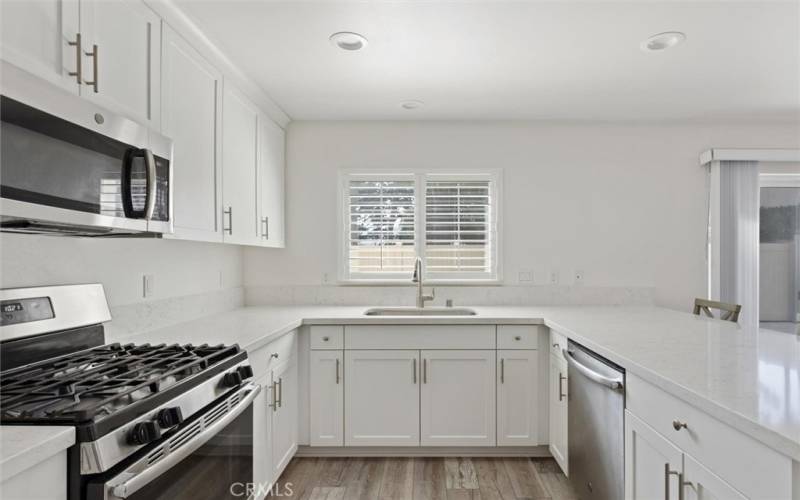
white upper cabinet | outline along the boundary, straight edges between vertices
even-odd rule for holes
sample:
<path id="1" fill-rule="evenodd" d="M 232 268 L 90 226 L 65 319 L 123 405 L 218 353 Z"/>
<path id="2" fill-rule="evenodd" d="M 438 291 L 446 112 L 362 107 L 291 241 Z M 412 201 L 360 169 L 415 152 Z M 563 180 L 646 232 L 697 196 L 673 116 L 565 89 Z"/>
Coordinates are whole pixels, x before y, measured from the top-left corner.
<path id="1" fill-rule="evenodd" d="M 77 94 L 79 92 L 78 67 L 81 52 L 77 44 L 79 29 L 79 6 L 77 0 L 3 0 L 0 4 L 0 54 L 3 59 L 39 77 Z"/>
<path id="2" fill-rule="evenodd" d="M 83 0 L 80 4 L 80 28 L 82 35 L 83 54 L 82 70 L 84 83 L 81 87 L 81 94 L 114 111 L 124 114 L 141 123 L 148 124 L 156 130 L 160 130 L 160 61 L 161 39 L 160 18 L 140 0 Z"/>
<path id="3" fill-rule="evenodd" d="M 496 352 L 492 350 L 424 350 L 422 354 L 421 417 L 421 446 L 494 446 L 496 442 L 495 411 L 495 362 Z"/>
<path id="4" fill-rule="evenodd" d="M 258 183 L 260 191 L 258 196 L 260 233 L 263 246 L 274 247 L 284 247 L 284 182 L 285 160 L 285 131 L 263 114 L 259 118 L 259 169 L 258 173 L 259 177 Z"/>
<path id="5" fill-rule="evenodd" d="M 257 194 L 258 164 L 257 159 L 259 110 L 254 104 L 228 82 L 224 85 L 222 145 L 223 165 L 223 237 L 225 242 L 248 245 L 258 245 L 262 242 L 258 220 Z"/>
<path id="6" fill-rule="evenodd" d="M 497 446 L 534 446 L 539 444 L 539 364 L 538 360 L 539 354 L 537 350 L 499 350 L 497 354 L 498 373 L 497 398 Z"/>
<path id="7" fill-rule="evenodd" d="M 163 33 L 162 70 L 162 132 L 173 140 L 174 220 L 174 238 L 222 242 L 221 175 L 221 155 L 217 143 L 219 135 L 222 88 L 222 75 L 212 66 L 181 37 L 165 24 Z"/>
<path id="8" fill-rule="evenodd" d="M 345 352 L 345 374 L 347 382 L 345 386 L 345 446 L 416 446 L 420 445 L 419 436 L 419 350 L 354 350 Z"/>

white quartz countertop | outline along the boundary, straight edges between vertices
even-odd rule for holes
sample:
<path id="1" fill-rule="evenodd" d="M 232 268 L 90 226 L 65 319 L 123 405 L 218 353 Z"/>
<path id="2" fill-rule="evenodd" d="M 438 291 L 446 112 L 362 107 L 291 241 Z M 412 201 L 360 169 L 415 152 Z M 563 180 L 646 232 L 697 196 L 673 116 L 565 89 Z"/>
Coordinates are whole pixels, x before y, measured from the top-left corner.
<path id="1" fill-rule="evenodd" d="M 800 461 L 800 335 L 746 328 L 734 324 L 655 307 L 593 307 L 581 306 L 559 307 L 474 307 L 478 315 L 466 317 L 367 317 L 362 314 L 368 306 L 314 306 L 292 307 L 248 307 L 172 326 L 130 336 L 107 339 L 111 341 L 235 344 L 252 351 L 304 324 L 467 324 L 484 323 L 544 324 L 564 334 L 637 375 L 786 455 Z"/>
<path id="2" fill-rule="evenodd" d="M 53 426 L 26 426 L 2 425 L 0 429 L 0 482 L 5 480 L 67 449 L 75 443 L 75 432 L 73 427 Z"/>

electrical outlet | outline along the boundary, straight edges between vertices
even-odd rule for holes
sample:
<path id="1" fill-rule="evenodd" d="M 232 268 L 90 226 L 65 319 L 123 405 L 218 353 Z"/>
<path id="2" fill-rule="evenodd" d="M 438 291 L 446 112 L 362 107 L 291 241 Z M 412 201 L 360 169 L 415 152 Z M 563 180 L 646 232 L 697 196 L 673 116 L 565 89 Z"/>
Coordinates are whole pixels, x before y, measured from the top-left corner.
<path id="1" fill-rule="evenodd" d="M 559 271 L 555 270 L 551 270 L 549 274 L 549 284 L 553 285 L 557 285 L 559 282 Z"/>
<path id="2" fill-rule="evenodd" d="M 144 274 L 142 282 L 142 292 L 143 298 L 148 298 L 154 296 L 155 278 L 153 274 Z"/>
<path id="3" fill-rule="evenodd" d="M 574 282 L 576 285 L 581 284 L 583 283 L 584 279 L 584 272 L 580 270 L 575 270 L 573 278 L 574 278 Z"/>
<path id="4" fill-rule="evenodd" d="M 521 283 L 529 283 L 533 282 L 534 276 L 533 277 L 533 272 L 529 270 L 520 270 L 518 273 L 518 281 Z"/>

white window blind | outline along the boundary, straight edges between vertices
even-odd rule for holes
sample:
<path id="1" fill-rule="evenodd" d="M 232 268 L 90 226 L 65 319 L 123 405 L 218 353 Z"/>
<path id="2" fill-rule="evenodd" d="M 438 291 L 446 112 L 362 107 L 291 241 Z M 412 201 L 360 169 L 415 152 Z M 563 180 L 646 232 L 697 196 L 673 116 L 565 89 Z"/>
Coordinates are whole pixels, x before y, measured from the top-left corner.
<path id="1" fill-rule="evenodd" d="M 348 236 L 348 267 L 350 275 L 364 275 L 379 274 L 388 276 L 412 273 L 416 254 L 415 249 L 415 181 L 413 177 L 406 180 L 399 179 L 391 180 L 350 180 L 347 187 L 349 225 Z"/>
<path id="2" fill-rule="evenodd" d="M 497 235 L 498 173 L 461 174 L 417 173 L 404 174 L 342 174 L 342 210 L 345 240 L 340 277 L 344 280 L 375 280 L 410 281 L 416 256 L 423 258 L 426 281 L 498 280 L 499 274 Z"/>
<path id="3" fill-rule="evenodd" d="M 493 268 L 492 244 L 493 246 L 491 181 L 487 179 L 479 180 L 437 180 L 433 177 L 426 180 L 425 195 L 425 250 L 426 270 L 432 276 L 450 277 L 491 276 Z"/>

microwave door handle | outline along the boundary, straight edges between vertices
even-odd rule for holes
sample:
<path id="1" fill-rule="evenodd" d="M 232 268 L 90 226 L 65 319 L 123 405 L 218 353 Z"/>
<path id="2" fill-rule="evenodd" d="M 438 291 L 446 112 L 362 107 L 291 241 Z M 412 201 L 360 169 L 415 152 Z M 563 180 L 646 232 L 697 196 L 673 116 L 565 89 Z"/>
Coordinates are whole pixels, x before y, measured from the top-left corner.
<path id="1" fill-rule="evenodd" d="M 153 218 L 155 208 L 157 183 L 156 172 L 156 164 L 154 156 L 151 150 L 145 148 L 143 152 L 147 170 L 146 176 L 147 184 L 145 219 L 149 221 Z"/>
<path id="2" fill-rule="evenodd" d="M 111 491 L 114 497 L 122 499 L 128 498 L 145 486 L 159 477 L 202 446 L 226 427 L 251 405 L 261 389 L 261 385 L 248 384 L 239 391 L 239 396 L 245 395 L 236 406 L 222 418 L 214 422 L 192 438 L 189 442 L 181 446 L 150 466 L 132 475 L 127 471 L 120 473 L 119 477 L 125 478 L 120 484 L 107 486 Z M 138 463 L 128 469 L 133 469 Z"/>
<path id="3" fill-rule="evenodd" d="M 132 219 L 141 218 L 146 215 L 144 210 L 135 210 L 133 207 L 133 185 L 131 181 L 132 167 L 134 159 L 142 157 L 144 150 L 135 148 L 130 148 L 125 151 L 122 163 L 121 186 L 121 193 L 124 216 Z"/>
<path id="4" fill-rule="evenodd" d="M 590 380 L 607 387 L 611 389 L 623 389 L 623 382 L 620 380 L 607 377 L 592 370 L 577 361 L 573 354 L 573 352 L 566 349 L 562 349 L 562 353 L 567 361 L 568 365 L 573 367 L 580 373 Z"/>

